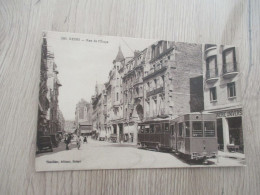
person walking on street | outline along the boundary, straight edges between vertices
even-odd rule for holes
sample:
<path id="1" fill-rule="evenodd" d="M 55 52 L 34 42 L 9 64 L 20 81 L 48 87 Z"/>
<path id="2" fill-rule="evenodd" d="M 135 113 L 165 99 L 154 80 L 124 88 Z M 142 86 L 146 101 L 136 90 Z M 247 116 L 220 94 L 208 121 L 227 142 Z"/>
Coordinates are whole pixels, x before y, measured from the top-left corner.
<path id="1" fill-rule="evenodd" d="M 78 151 L 81 145 L 81 137 L 79 135 L 77 138 L 77 145 Z"/>
<path id="2" fill-rule="evenodd" d="M 71 140 L 71 136 L 70 135 L 66 135 L 64 142 L 65 142 L 66 146 L 66 150 L 69 150 L 69 145 Z"/>
<path id="3" fill-rule="evenodd" d="M 83 143 L 87 143 L 87 137 L 85 135 L 83 142 Z"/>

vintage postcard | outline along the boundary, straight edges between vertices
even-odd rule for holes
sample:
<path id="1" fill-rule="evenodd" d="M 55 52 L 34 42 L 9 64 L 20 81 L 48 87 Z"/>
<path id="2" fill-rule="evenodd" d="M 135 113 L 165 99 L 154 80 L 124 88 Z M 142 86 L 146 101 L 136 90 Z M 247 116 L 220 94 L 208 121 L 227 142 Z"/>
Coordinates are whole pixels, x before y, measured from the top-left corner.
<path id="1" fill-rule="evenodd" d="M 187 43 L 163 40 L 155 40 L 120 37 L 54 32 L 44 32 L 42 42 L 40 74 L 36 158 L 36 171 L 74 170 L 157 168 L 203 167 L 244 166 L 245 162 L 243 135 L 243 115 L 241 87 L 240 60 L 240 51 L 238 47 L 222 45 Z"/>

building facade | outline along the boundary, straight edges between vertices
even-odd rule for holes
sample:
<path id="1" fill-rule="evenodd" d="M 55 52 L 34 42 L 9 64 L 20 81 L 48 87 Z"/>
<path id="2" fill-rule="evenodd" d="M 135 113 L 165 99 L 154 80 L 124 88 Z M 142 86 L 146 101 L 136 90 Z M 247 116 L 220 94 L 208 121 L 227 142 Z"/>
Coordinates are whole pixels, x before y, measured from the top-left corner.
<path id="1" fill-rule="evenodd" d="M 203 104 L 203 98 L 201 98 L 200 102 L 196 102 L 192 101 L 191 89 L 193 85 L 191 85 L 192 78 L 202 77 L 202 56 L 201 45 L 197 44 L 180 43 L 164 41 L 160 41 L 151 46 L 150 59 L 145 65 L 145 70 L 143 79 L 144 87 L 144 114 L 145 120 L 152 120 L 158 118 L 168 118 L 172 119 L 177 117 L 178 115 L 191 112 L 191 107 L 194 107 L 193 111 L 200 111 L 204 108 L 199 108 L 199 105 Z M 197 87 L 201 86 L 201 90 L 203 83 L 197 85 Z"/>
<path id="2" fill-rule="evenodd" d="M 104 103 L 105 93 L 104 95 L 105 85 L 103 84 L 96 84 L 95 91 L 95 95 L 92 96 L 92 109 L 93 107 L 92 116 L 92 120 L 93 130 L 99 135 L 104 134 L 105 132 L 105 116 L 103 110 L 104 112 Z"/>
<path id="3" fill-rule="evenodd" d="M 91 103 L 90 103 L 83 99 L 82 99 L 77 103 L 75 111 L 75 128 L 79 134 L 90 134 L 92 130 L 92 107 Z"/>
<path id="4" fill-rule="evenodd" d="M 204 100 L 205 110 L 216 114 L 217 118 L 217 127 L 218 141 L 219 147 L 225 151 L 229 151 L 231 147 L 243 152 L 243 143 L 242 120 L 242 105 L 241 82 L 239 70 L 239 50 L 233 46 L 229 46 L 206 44 L 204 47 L 203 63 L 204 79 L 205 86 L 204 87 Z"/>
<path id="5" fill-rule="evenodd" d="M 59 93 L 59 88 L 61 85 L 59 81 L 58 76 L 57 66 L 54 59 L 54 54 L 48 46 L 47 41 L 45 36 L 43 37 L 41 63 L 40 81 L 39 92 L 38 117 L 37 138 L 44 136 L 55 135 L 59 132 L 64 132 L 65 121 L 62 113 L 59 107 L 58 101 Z M 38 143 L 38 138 L 37 141 Z"/>
<path id="6" fill-rule="evenodd" d="M 50 104 L 49 100 L 47 97 L 48 89 L 47 82 L 48 78 L 47 73 L 48 69 L 47 62 L 47 41 L 45 37 L 43 39 L 41 57 L 40 77 L 39 92 L 38 114 L 37 136 L 38 137 L 44 135 L 48 133 L 48 124 L 47 113 L 50 106 L 49 104 Z"/>
<path id="7" fill-rule="evenodd" d="M 113 67 L 109 74 L 109 78 L 103 90 L 92 99 L 93 105 L 93 126 L 94 120 L 99 121 L 97 127 L 104 127 L 107 137 L 116 133 L 118 141 L 130 142 L 137 143 L 137 130 L 138 123 L 145 121 L 154 120 L 161 118 L 174 118 L 181 114 L 186 113 L 200 111 L 204 109 L 203 97 L 202 56 L 202 45 L 195 44 L 179 43 L 164 41 L 159 41 L 141 51 L 135 51 L 132 57 L 124 57 L 120 47 L 116 57 L 113 63 Z M 98 110 L 100 107 L 103 112 L 104 118 L 100 117 Z"/>

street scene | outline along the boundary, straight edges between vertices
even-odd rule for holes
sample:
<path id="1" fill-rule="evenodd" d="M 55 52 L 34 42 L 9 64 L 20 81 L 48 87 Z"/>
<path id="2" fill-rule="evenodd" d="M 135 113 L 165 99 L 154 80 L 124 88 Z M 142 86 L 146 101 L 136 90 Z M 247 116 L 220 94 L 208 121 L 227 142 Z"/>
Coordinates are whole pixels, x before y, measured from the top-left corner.
<path id="1" fill-rule="evenodd" d="M 86 167 L 89 169 L 113 169 L 117 166 L 117 169 L 138 168 L 157 168 L 159 164 L 163 168 L 177 167 L 185 167 L 189 166 L 196 167 L 200 167 L 204 165 L 208 167 L 225 166 L 240 166 L 244 164 L 244 159 L 242 155 L 233 155 L 233 157 L 228 157 L 223 151 L 218 158 L 212 158 L 207 160 L 207 163 L 203 164 L 202 162 L 190 161 L 186 161 L 176 154 L 167 152 L 157 152 L 156 150 L 148 149 L 138 149 L 137 145 L 104 142 L 90 139 L 88 143 L 82 144 L 79 150 L 77 148 L 76 143 L 72 143 L 69 151 L 64 150 L 65 144 L 61 143 L 60 147 L 55 149 L 51 155 L 45 155 L 41 154 L 36 160 L 36 169 L 41 171 L 56 170 L 77 170 L 82 167 Z M 59 150 L 56 153 L 55 150 Z"/>
<path id="2" fill-rule="evenodd" d="M 239 47 L 210 44 L 198 44 L 159 40 L 136 39 L 132 38 L 77 34 L 45 32 L 43 36 L 37 134 L 36 171 L 69 170 L 101 169 L 155 168 L 194 167 L 245 166 L 242 120 L 243 116 L 242 107 L 242 99 L 239 66 Z"/>

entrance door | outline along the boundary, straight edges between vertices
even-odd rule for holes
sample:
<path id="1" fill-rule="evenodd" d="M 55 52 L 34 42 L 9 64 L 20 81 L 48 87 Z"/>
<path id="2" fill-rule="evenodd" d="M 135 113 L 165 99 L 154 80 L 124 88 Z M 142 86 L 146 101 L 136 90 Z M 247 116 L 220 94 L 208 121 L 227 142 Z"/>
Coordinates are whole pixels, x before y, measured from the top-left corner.
<path id="1" fill-rule="evenodd" d="M 230 143 L 235 145 L 238 146 L 239 146 L 240 151 L 244 152 L 243 151 L 243 140 L 242 123 L 242 117 L 234 117 L 232 118 L 228 118 L 229 132 Z"/>

